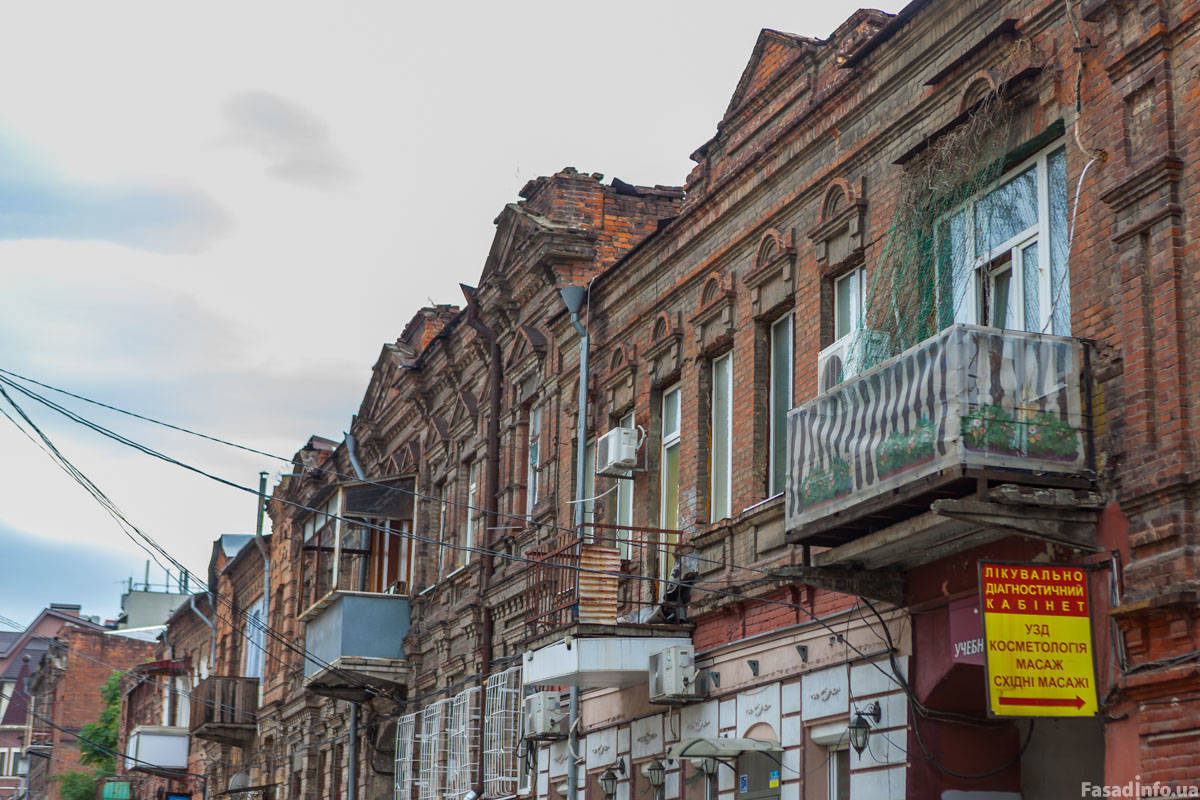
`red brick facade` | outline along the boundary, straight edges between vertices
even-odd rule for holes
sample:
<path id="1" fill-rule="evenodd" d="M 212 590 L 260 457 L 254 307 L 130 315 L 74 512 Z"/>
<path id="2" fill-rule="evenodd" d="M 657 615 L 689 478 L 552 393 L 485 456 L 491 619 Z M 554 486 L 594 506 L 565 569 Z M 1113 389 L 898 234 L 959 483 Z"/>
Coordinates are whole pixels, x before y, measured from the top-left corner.
<path id="1" fill-rule="evenodd" d="M 702 673 L 717 674 L 706 700 L 675 711 L 648 704 L 645 684 L 584 695 L 580 720 L 580 786 L 596 797 L 599 773 L 621 760 L 623 797 L 672 743 L 691 735 L 766 738 L 782 746 L 781 797 L 819 800 L 829 793 L 840 734 L 859 709 L 881 703 L 877 750 L 851 759 L 845 774 L 854 797 L 939 798 L 949 791 L 1018 793 L 1025 798 L 1073 796 L 1083 782 L 1200 785 L 1195 426 L 1192 404 L 1200 374 L 1197 352 L 1196 182 L 1189 156 L 1199 140 L 1200 3 L 928 2 L 921 0 L 897 15 L 858 11 L 825 41 L 764 30 L 714 137 L 699 148 L 685 190 L 631 185 L 570 169 L 530 182 L 497 217 L 494 244 L 462 304 L 422 309 L 381 353 L 346 442 L 310 439 L 270 502 L 270 625 L 255 738 L 194 765 L 217 785 L 240 770 L 285 798 L 347 797 L 348 774 L 356 768 L 358 798 L 392 798 L 397 720 L 490 681 L 540 645 L 530 609 L 541 591 L 532 564 L 572 534 L 580 340 L 557 292 L 568 285 L 589 288 L 580 319 L 589 332 L 588 439 L 631 419 L 645 439 L 631 481 L 596 476 L 592 522 L 611 533 L 628 489 L 633 541 L 614 558 L 620 614 L 655 608 L 677 552 L 695 554 L 697 571 L 684 623 L 659 629 L 691 637 Z M 886 241 L 922 153 L 963 129 L 983 91 L 1004 104 L 1003 156 L 1015 164 L 1065 149 L 1065 191 L 1074 237 L 1069 243 L 1069 335 L 1089 341 L 1092 470 L 1057 483 L 1029 473 L 882 501 L 837 541 L 839 546 L 904 530 L 935 512 L 932 499 L 984 502 L 997 482 L 1042 488 L 1066 485 L 1083 507 L 1059 530 L 984 526 L 962 542 L 927 541 L 883 567 L 820 567 L 823 551 L 785 523 L 787 495 L 772 490 L 772 326 L 790 313 L 791 406 L 818 398 L 818 352 L 835 342 L 835 281 L 863 266 L 869 279 L 884 267 Z M 950 656 L 951 604 L 977 596 L 980 559 L 1088 563 L 1102 713 L 1093 719 L 1028 723 L 988 719 L 983 669 Z M 372 685 L 319 686 L 303 657 L 331 590 L 410 600 L 401 663 L 350 667 L 388 675 Z M 243 613 L 262 595 L 262 557 L 252 542 L 211 574 L 218 593 L 216 674 L 234 676 L 246 664 Z M 358 479 L 359 473 L 414 502 L 377 515 L 397 523 L 334 547 L 313 516 Z M 718 480 L 714 373 L 732 363 L 728 513 Z M 539 746 L 527 793 L 556 798 L 570 756 L 561 742 Z M 666 510 L 664 404 L 679 389 L 677 505 Z M 705 787 L 669 763 L 667 798 L 702 796 Z M 733 779 L 720 770 L 712 782 L 722 800 L 734 797 Z M 490 775 L 477 758 L 472 787 L 484 793 Z M 1067 245 L 1061 232 L 1042 234 L 1045 247 Z M 678 535 L 658 530 L 675 518 Z"/>

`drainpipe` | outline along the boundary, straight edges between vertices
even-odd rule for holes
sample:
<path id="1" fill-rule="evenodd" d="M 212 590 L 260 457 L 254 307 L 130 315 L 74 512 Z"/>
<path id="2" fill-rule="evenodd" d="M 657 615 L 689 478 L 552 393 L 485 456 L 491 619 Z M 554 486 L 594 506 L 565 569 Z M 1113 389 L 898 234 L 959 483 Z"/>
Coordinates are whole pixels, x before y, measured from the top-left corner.
<path id="1" fill-rule="evenodd" d="M 255 541 L 263 560 L 263 625 L 269 625 L 270 559 L 265 540 L 263 536 L 264 520 L 266 508 L 266 494 L 268 474 L 265 470 L 259 473 L 258 510 L 256 522 L 256 528 Z"/>
<path id="2" fill-rule="evenodd" d="M 580 337 L 580 352 L 576 450 L 576 478 L 574 512 L 574 521 L 577 536 L 575 548 L 577 560 L 581 552 L 585 506 L 585 495 L 587 419 L 588 353 L 589 340 L 588 331 L 579 321 L 579 312 L 588 290 L 585 286 L 567 286 L 560 289 L 561 298 L 570 314 L 570 320 Z M 579 686 L 574 685 L 570 687 L 569 699 L 567 780 L 568 784 L 567 800 L 576 800 L 578 793 L 577 787 L 578 763 Z"/>
<path id="3" fill-rule="evenodd" d="M 347 770 L 348 800 L 357 800 L 358 774 L 359 703 L 350 700 L 348 726 L 348 765 Z M 348 459 L 358 480 L 367 480 L 366 475 L 357 457 L 355 436 L 347 431 L 345 435 Z M 358 586 L 361 591 L 365 585 L 367 563 L 360 557 Z"/>
<path id="4" fill-rule="evenodd" d="M 203 615 L 195 605 L 195 594 L 189 596 L 189 607 L 210 629 L 211 633 L 209 657 L 208 658 L 208 670 L 210 677 L 213 673 L 213 669 L 215 656 L 216 636 L 215 625 L 213 621 Z M 212 592 L 209 592 L 210 602 L 212 598 Z"/>
<path id="5" fill-rule="evenodd" d="M 480 574 L 477 601 L 481 618 L 478 656 L 481 666 L 479 684 L 484 687 L 491 672 L 494 624 L 491 609 L 487 603 L 493 560 L 490 551 L 492 542 L 488 531 L 498 526 L 499 463 L 500 459 L 499 436 L 503 372 L 502 356 L 498 337 L 478 316 L 479 309 L 472 290 L 469 294 L 464 286 L 468 301 L 466 322 L 489 343 L 489 415 L 486 437 L 485 486 L 484 503 L 486 512 L 480 536 L 485 552 L 480 557 Z M 474 790 L 478 797 L 484 796 L 484 760 L 481 756 L 477 765 Z M 479 725 L 477 752 L 483 753 L 483 726 Z"/>
<path id="6" fill-rule="evenodd" d="M 256 524 L 255 542 L 259 550 L 263 563 L 263 589 L 262 600 L 263 612 L 261 623 L 266 629 L 270 624 L 270 576 L 271 564 L 268 549 L 263 535 L 264 521 L 267 503 L 266 496 L 268 473 L 260 470 L 259 477 L 258 504 Z M 263 675 L 260 679 L 258 694 L 258 700 L 261 704 L 264 689 L 266 666 L 267 662 L 266 651 L 269 639 L 264 635 L 262 639 L 263 652 L 262 667 Z M 249 625 L 249 616 L 247 616 L 247 625 Z"/>

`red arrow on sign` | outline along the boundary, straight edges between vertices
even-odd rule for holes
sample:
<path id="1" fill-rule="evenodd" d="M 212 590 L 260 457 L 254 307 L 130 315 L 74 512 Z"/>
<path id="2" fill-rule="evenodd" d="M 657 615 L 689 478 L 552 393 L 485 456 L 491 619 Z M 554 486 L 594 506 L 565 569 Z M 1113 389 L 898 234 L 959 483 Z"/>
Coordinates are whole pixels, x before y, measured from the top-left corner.
<path id="1" fill-rule="evenodd" d="M 1078 709 L 1083 707 L 1085 701 L 1078 695 L 1074 698 L 1031 698 L 999 697 L 999 705 L 1046 706 L 1073 706 Z"/>

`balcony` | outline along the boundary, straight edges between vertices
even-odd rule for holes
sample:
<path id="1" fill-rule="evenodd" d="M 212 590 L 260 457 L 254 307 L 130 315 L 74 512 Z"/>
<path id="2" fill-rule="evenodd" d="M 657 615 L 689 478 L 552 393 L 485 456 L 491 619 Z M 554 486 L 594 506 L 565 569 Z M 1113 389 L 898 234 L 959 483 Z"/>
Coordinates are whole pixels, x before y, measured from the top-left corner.
<path id="1" fill-rule="evenodd" d="M 786 521 L 789 542 L 833 547 L 813 558 L 817 565 L 910 566 L 1012 532 L 1087 548 L 1082 529 L 1094 498 L 1088 491 L 1094 478 L 1089 345 L 1077 339 L 957 324 L 789 412 Z"/>
<path id="2" fill-rule="evenodd" d="M 125 769 L 154 773 L 186 771 L 188 764 L 189 731 L 184 727 L 139 725 L 129 735 L 125 750 Z"/>
<path id="3" fill-rule="evenodd" d="M 683 618 L 687 592 L 677 584 L 660 588 L 654 582 L 637 579 L 623 573 L 620 552 L 611 542 L 598 537 L 581 539 L 566 533 L 527 553 L 536 561 L 525 570 L 526 642 L 528 649 L 524 657 L 524 682 L 531 685 L 598 687 L 624 686 L 647 680 L 649 655 L 676 644 L 690 644 L 691 625 Z M 648 547 L 646 553 L 659 553 L 659 547 Z"/>
<path id="4" fill-rule="evenodd" d="M 305 647 L 312 658 L 305 659 L 305 688 L 320 695 L 362 702 L 377 692 L 390 693 L 408 682 L 408 667 L 402 642 L 409 629 L 410 607 L 407 595 L 413 555 L 410 537 L 404 534 L 412 530 L 414 478 L 404 476 L 376 482 L 350 482 L 332 488 L 325 511 L 312 514 L 304 523 L 305 536 L 300 592 L 303 611 L 298 618 L 305 623 Z"/>
<path id="5" fill-rule="evenodd" d="M 190 714 L 190 732 L 193 737 L 243 747 L 254 739 L 257 728 L 257 711 L 259 703 L 259 680 L 255 678 L 212 676 L 201 681 L 192 691 Z"/>
<path id="6" fill-rule="evenodd" d="M 387 693 L 408 682 L 408 666 L 402 643 L 410 625 L 410 604 L 406 596 L 367 592 L 336 590 L 328 594 L 301 617 L 305 623 L 305 648 L 312 657 L 305 660 L 305 688 L 325 696 L 360 701 L 368 700 L 373 689 Z"/>

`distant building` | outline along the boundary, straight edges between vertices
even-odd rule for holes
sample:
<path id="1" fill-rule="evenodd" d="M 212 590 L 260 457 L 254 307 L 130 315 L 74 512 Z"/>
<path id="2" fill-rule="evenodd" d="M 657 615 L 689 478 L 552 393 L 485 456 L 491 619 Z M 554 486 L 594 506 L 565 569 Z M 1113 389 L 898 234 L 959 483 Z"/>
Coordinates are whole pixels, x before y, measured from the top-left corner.
<path id="1" fill-rule="evenodd" d="M 137 585 L 130 578 L 126 592 L 121 596 L 121 613 L 116 622 L 116 629 L 139 628 L 160 625 L 188 598 L 185 582 L 181 581 L 174 585 L 177 591 L 172 591 L 173 586 L 169 573 L 160 591 L 157 584 L 150 584 L 148 567 L 146 582 Z"/>
<path id="2" fill-rule="evenodd" d="M 16 797 L 27 765 L 24 749 L 24 738 L 27 728 L 29 697 L 27 684 L 53 639 L 68 624 L 94 630 L 103 630 L 101 625 L 80 615 L 81 605 L 52 603 L 24 631 L 0 632 L 0 800 Z"/>
<path id="3" fill-rule="evenodd" d="M 76 735 L 81 725 L 97 722 L 104 707 L 100 689 L 114 671 L 126 671 L 154 657 L 156 646 L 89 623 L 69 622 L 60 629 L 48 645 L 28 680 L 27 691 L 30 710 L 25 719 L 24 751 L 28 761 L 26 788 L 28 800 L 61 800 L 56 777 L 75 770 L 89 771 L 79 765 L 80 752 Z"/>

